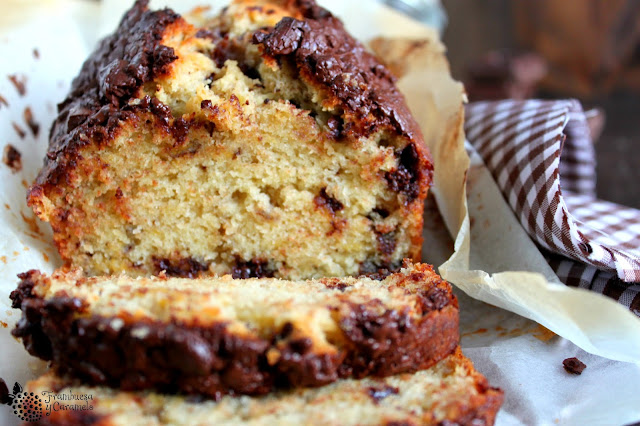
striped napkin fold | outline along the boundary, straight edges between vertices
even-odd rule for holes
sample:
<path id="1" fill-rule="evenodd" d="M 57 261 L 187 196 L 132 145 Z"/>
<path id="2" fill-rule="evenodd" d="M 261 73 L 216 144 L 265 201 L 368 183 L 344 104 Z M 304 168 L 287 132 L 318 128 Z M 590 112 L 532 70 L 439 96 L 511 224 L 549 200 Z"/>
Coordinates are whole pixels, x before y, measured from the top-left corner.
<path id="1" fill-rule="evenodd" d="M 465 130 L 467 138 L 481 156 L 523 227 L 538 245 L 561 281 L 568 285 L 584 288 L 612 297 L 640 316 L 640 211 L 595 198 L 595 153 L 585 115 L 579 102 L 574 100 L 549 101 L 535 100 L 520 101 L 505 100 L 499 101 L 470 103 L 466 108 Z"/>

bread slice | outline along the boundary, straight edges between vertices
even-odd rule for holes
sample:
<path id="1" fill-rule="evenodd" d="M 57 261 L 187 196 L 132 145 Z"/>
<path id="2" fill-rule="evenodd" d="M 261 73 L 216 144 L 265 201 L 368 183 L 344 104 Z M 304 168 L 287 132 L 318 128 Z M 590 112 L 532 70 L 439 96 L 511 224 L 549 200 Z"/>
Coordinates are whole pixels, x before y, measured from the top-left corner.
<path id="1" fill-rule="evenodd" d="M 26 391 L 46 395 L 54 402 L 54 397 L 91 395 L 92 399 L 77 399 L 71 402 L 77 406 L 75 411 L 51 411 L 50 416 L 43 418 L 43 424 L 50 425 L 76 424 L 110 426 L 161 425 L 377 425 L 492 425 L 503 398 L 502 390 L 489 387 L 487 380 L 474 369 L 472 364 L 459 350 L 429 369 L 412 374 L 403 374 L 381 379 L 341 380 L 321 388 L 291 390 L 259 397 L 226 397 L 217 402 L 209 401 L 196 401 L 180 396 L 168 396 L 145 392 L 135 393 L 122 392 L 108 388 L 83 386 L 76 381 L 49 373 L 27 384 Z"/>
<path id="2" fill-rule="evenodd" d="M 103 384 L 128 390 L 153 388 L 162 391 L 205 395 L 216 398 L 224 394 L 264 394 L 276 388 L 323 385 L 344 377 L 384 376 L 427 368 L 452 352 L 458 343 L 458 306 L 449 284 L 439 278 L 428 265 L 417 264 L 379 281 L 367 277 L 322 279 L 311 281 L 286 281 L 268 278 L 235 280 L 230 277 L 191 279 L 174 278 L 82 277 L 80 270 L 67 274 L 57 272 L 50 276 L 33 271 L 23 274 L 18 289 L 12 293 L 13 306 L 24 313 L 12 335 L 21 338 L 30 354 L 50 361 L 59 372 L 76 376 L 91 384 Z"/>
<path id="3" fill-rule="evenodd" d="M 232 274 L 236 277 L 277 277 L 295 279 L 353 275 L 400 268 L 404 257 L 420 261 L 423 202 L 431 183 L 432 163 L 419 129 L 387 69 L 343 28 L 342 22 L 310 0 L 236 0 L 217 17 L 182 17 L 170 10 L 150 11 L 142 0 L 127 12 L 115 33 L 104 40 L 84 64 L 53 125 L 48 152 L 43 167 L 29 193 L 28 202 L 38 216 L 52 225 L 55 243 L 66 266 L 81 267 L 88 276 L 125 272 L 131 275 L 166 274 L 185 277 Z"/>

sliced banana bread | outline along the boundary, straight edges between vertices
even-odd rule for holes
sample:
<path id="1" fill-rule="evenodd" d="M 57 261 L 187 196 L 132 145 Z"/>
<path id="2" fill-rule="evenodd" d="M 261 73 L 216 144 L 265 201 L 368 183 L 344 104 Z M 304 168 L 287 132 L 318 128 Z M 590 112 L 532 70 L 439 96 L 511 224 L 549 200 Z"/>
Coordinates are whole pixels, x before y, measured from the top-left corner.
<path id="1" fill-rule="evenodd" d="M 65 404 L 76 404 L 76 410 L 49 411 L 45 407 L 40 425 L 65 425 L 76 424 L 110 426 L 159 425 L 377 425 L 492 425 L 503 398 L 502 390 L 490 387 L 486 379 L 474 370 L 472 363 L 458 350 L 431 368 L 412 374 L 401 374 L 382 379 L 368 378 L 359 380 L 347 379 L 319 388 L 290 390 L 259 397 L 225 397 L 218 401 L 198 401 L 180 396 L 168 396 L 145 392 L 135 393 L 122 392 L 102 387 L 84 386 L 73 380 L 49 373 L 26 385 L 27 391 L 37 393 L 54 404 L 57 398 Z"/>
<path id="2" fill-rule="evenodd" d="M 427 368 L 454 351 L 458 343 L 458 306 L 449 284 L 441 279 L 428 265 L 418 264 L 404 268 L 380 281 L 369 278 L 329 278 L 310 281 L 286 281 L 278 279 L 233 279 L 229 276 L 194 279 L 158 277 L 83 277 L 80 270 L 69 273 L 56 272 L 49 277 L 34 270 L 21 275 L 21 283 L 11 296 L 14 308 L 22 309 L 23 316 L 13 331 L 31 354 L 50 361 L 59 373 L 73 375 L 89 383 L 133 390 L 152 388 L 160 391 L 202 394 L 215 398 L 225 394 L 263 394 L 278 388 L 320 386 L 344 377 L 385 376 Z"/>

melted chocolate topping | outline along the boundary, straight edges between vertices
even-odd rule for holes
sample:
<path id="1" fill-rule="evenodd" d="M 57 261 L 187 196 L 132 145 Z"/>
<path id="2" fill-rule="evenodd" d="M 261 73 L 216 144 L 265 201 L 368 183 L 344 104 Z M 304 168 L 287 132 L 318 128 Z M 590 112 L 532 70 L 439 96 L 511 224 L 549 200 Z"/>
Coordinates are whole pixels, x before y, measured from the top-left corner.
<path id="1" fill-rule="evenodd" d="M 93 139 L 98 142 L 108 139 L 120 122 L 131 115 L 131 110 L 122 109 L 143 84 L 167 72 L 167 66 L 177 58 L 172 48 L 162 45 L 161 40 L 166 27 L 180 19 L 179 15 L 168 9 L 153 11 L 147 10 L 148 0 L 138 0 L 132 8 L 126 13 L 114 34 L 103 39 L 96 50 L 85 62 L 79 74 L 73 81 L 70 93 L 64 101 L 57 106 L 59 114 L 51 129 L 49 150 L 45 159 L 45 163 L 36 180 L 37 184 L 56 183 L 66 168 L 75 164 L 76 153 L 78 148 Z"/>
<path id="2" fill-rule="evenodd" d="M 395 79 L 387 68 L 383 65 L 343 28 L 343 24 L 324 9 L 320 8 L 312 1 L 303 1 L 304 6 L 303 10 L 304 20 L 285 17 L 274 28 L 260 31 L 254 34 L 253 42 L 262 46 L 266 55 L 280 60 L 287 59 L 293 62 L 300 73 L 301 77 L 330 94 L 345 112 L 342 133 L 358 136 L 371 134 L 381 128 L 391 128 L 413 140 L 422 139 L 418 126 L 412 117 L 402 96 L 395 86 Z"/>
<path id="3" fill-rule="evenodd" d="M 455 297 L 443 289 L 445 296 L 439 304 L 418 303 L 418 317 L 412 316 L 407 312 L 388 309 L 380 312 L 381 303 L 377 299 L 364 304 L 347 304 L 341 310 L 340 326 L 346 342 L 337 353 L 318 352 L 309 338 L 294 338 L 293 325 L 286 324 L 267 339 L 235 333 L 223 321 L 204 326 L 177 321 L 165 322 L 148 320 L 126 321 L 116 317 L 106 317 L 90 314 L 81 300 L 60 294 L 45 300 L 33 292 L 37 271 L 20 274 L 21 284 L 11 295 L 12 307 L 22 309 L 23 316 L 11 334 L 22 339 L 27 350 L 33 355 L 50 361 L 59 373 L 79 378 L 92 385 L 105 385 L 126 390 L 154 389 L 171 393 L 201 394 L 214 398 L 227 394 L 264 394 L 278 388 L 306 386 L 320 386 L 344 377 L 385 376 L 427 368 L 455 350 L 458 342 L 458 315 Z M 275 360 L 268 355 L 275 350 L 278 356 Z"/>

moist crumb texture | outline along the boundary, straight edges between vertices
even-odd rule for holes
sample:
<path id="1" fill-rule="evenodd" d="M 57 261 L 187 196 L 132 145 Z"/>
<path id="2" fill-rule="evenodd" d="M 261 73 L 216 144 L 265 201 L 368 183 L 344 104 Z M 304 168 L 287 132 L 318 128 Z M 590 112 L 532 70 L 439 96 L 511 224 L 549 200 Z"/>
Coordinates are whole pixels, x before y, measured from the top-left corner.
<path id="1" fill-rule="evenodd" d="M 475 371 L 471 362 L 459 350 L 429 369 L 412 374 L 401 374 L 385 378 L 344 379 L 320 388 L 283 391 L 259 397 L 225 397 L 216 402 L 179 396 L 169 396 L 152 393 L 117 392 L 108 388 L 85 386 L 71 379 L 49 373 L 27 384 L 28 392 L 53 391 L 60 395 L 78 394 L 93 395 L 93 400 L 88 402 L 94 409 L 85 411 L 55 411 L 41 421 L 40 425 L 61 425 L 76 424 L 108 426 L 141 425 L 384 425 L 492 425 L 503 398 L 502 391 L 490 387 L 485 378 Z"/>
<path id="2" fill-rule="evenodd" d="M 78 74 L 51 130 L 50 146 L 43 167 L 29 193 L 28 202 L 38 216 L 52 225 L 55 243 L 66 266 L 81 267 L 88 276 L 125 272 L 131 275 L 165 274 L 182 277 L 231 274 L 239 278 L 270 277 L 300 279 L 390 272 L 400 269 L 403 257 L 420 260 L 423 201 L 431 184 L 432 164 L 421 134 L 388 70 L 345 31 L 340 21 L 310 0 L 236 1 L 215 17 L 194 14 L 182 17 L 169 10 L 149 11 L 145 1 L 138 1 L 124 17 L 116 32 L 102 41 Z"/>
<path id="3" fill-rule="evenodd" d="M 48 360 L 59 373 L 77 377 L 90 384 L 104 385 L 129 390 L 153 389 L 170 393 L 198 394 L 217 399 L 226 394 L 264 394 L 275 389 L 322 386 L 342 378 L 372 376 L 381 377 L 428 368 L 454 351 L 458 343 L 458 306 L 449 284 L 439 278 L 428 265 L 410 265 L 380 281 L 369 278 L 328 278 L 304 281 L 287 281 L 279 279 L 234 279 L 230 277 L 189 279 L 179 278 L 83 277 L 81 271 L 57 272 L 50 276 L 33 271 L 21 275 L 22 282 L 12 294 L 13 307 L 22 310 L 23 315 L 13 332 L 32 355 Z M 370 395 L 377 401 L 393 393 L 393 389 L 377 388 Z"/>

